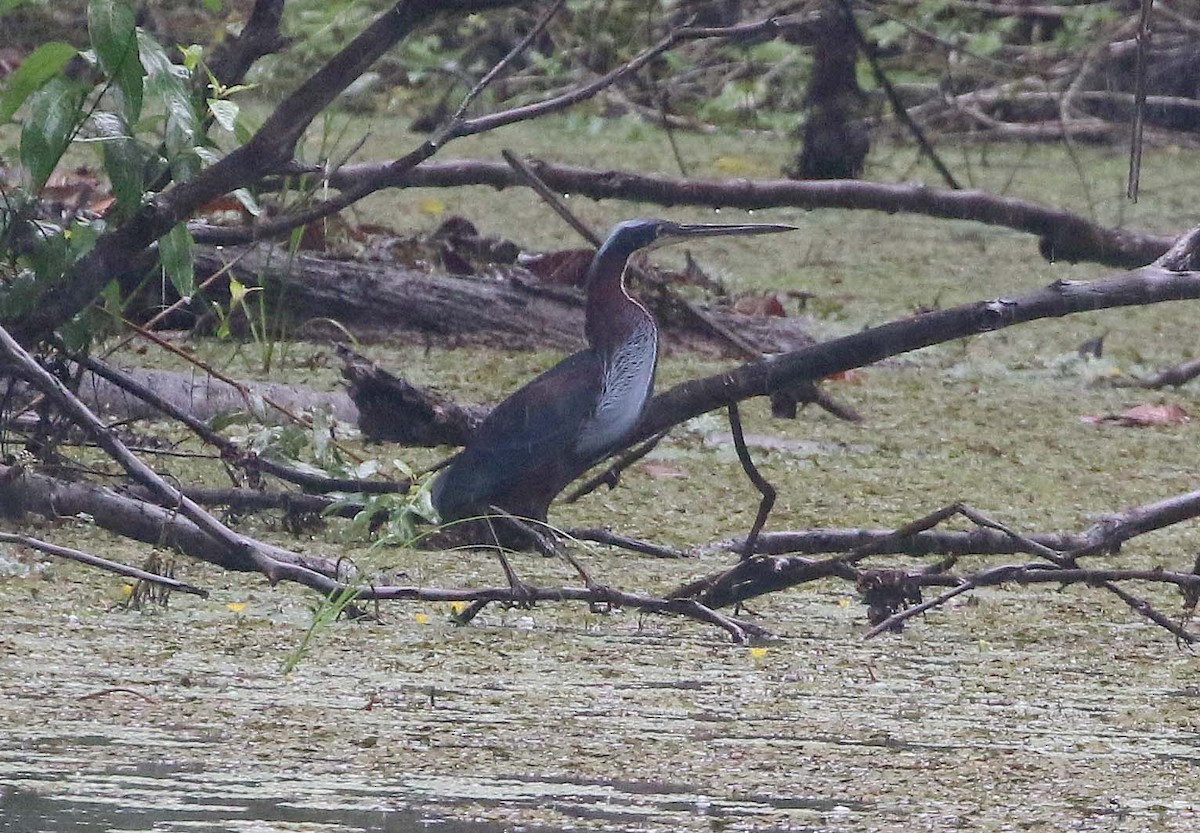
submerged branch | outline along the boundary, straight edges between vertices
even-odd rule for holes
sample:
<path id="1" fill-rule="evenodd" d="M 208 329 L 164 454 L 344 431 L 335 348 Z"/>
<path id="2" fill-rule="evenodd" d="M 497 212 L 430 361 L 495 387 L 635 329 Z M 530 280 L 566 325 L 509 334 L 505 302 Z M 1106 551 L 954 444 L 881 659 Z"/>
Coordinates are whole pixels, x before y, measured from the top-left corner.
<path id="1" fill-rule="evenodd" d="M 65 517 L 87 517 L 99 527 L 126 538 L 177 550 L 187 555 L 232 571 L 256 571 L 255 567 L 240 558 L 232 557 L 220 543 L 178 512 L 111 489 L 78 481 L 67 481 L 17 467 L 0 464 L 0 504 L 7 514 L 17 518 L 26 513 L 36 514 L 54 520 Z M 290 561 L 308 570 L 331 576 L 338 574 L 337 560 L 299 554 L 261 542 L 256 543 L 276 561 Z M 206 496 L 199 492 L 195 497 L 198 503 Z"/>
<path id="2" fill-rule="evenodd" d="M 99 568 L 122 576 L 157 585 L 172 590 L 208 598 L 209 591 L 172 578 L 116 562 L 82 551 L 54 544 L 24 535 L 0 532 L 0 542 L 24 546 L 41 552 Z"/>
<path id="3" fill-rule="evenodd" d="M 1200 573 L 1151 568 L 1080 567 L 1077 561 L 1086 556 L 1118 552 L 1122 544 L 1135 536 L 1200 516 L 1200 492 L 1194 492 L 1110 514 L 1079 534 L 1022 535 L 965 504 L 952 504 L 893 531 L 825 530 L 767 535 L 758 538 L 757 555 L 681 587 L 669 595 L 696 599 L 712 607 L 723 607 L 820 579 L 833 578 L 854 581 L 874 626 L 865 639 L 900 627 L 903 622 L 972 589 L 1005 584 L 1085 584 L 1114 592 L 1134 610 L 1189 644 L 1200 641 L 1199 637 L 1115 583 L 1140 582 L 1175 585 L 1183 594 L 1185 602 L 1200 595 Z M 961 574 L 950 571 L 964 555 L 1027 553 L 1050 563 L 1006 564 Z M 871 556 L 880 554 L 941 555 L 945 558 L 926 568 L 881 569 L 857 566 Z M 792 555 L 766 555 L 762 552 L 782 552 L 787 545 L 806 552 L 843 550 L 843 554 L 819 561 Z M 937 531 L 932 528 L 957 514 L 969 519 L 979 527 L 968 532 Z M 921 601 L 922 587 L 949 587 L 933 599 Z M 720 548 L 741 554 L 747 540 L 726 541 Z"/>

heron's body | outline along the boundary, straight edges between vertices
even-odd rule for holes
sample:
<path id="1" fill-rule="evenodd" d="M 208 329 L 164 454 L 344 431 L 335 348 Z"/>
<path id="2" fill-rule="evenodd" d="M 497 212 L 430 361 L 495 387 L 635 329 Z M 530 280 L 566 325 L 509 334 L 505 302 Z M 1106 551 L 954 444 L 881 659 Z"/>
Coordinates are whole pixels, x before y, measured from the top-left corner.
<path id="1" fill-rule="evenodd" d="M 629 255 L 667 236 L 674 237 L 786 230 L 781 226 L 685 226 L 664 221 L 636 220 L 618 225 L 592 259 L 587 276 L 586 335 L 589 346 L 540 375 L 501 402 L 479 426 L 462 453 L 435 479 L 431 499 L 444 522 L 487 514 L 494 505 L 517 517 L 545 521 L 548 506 L 557 494 L 587 469 L 626 444 L 652 395 L 658 354 L 658 331 L 652 315 L 626 291 L 623 278 Z"/>

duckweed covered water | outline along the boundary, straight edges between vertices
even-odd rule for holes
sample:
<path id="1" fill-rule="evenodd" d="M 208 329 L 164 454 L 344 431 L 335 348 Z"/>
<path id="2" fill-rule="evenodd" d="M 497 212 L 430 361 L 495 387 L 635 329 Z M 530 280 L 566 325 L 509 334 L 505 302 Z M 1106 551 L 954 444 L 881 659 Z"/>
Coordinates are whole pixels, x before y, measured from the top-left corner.
<path id="1" fill-rule="evenodd" d="M 178 577 L 214 590 L 211 600 L 174 596 L 167 610 L 120 611 L 121 582 L 107 575 L 0 548 L 0 831 L 498 831 L 504 830 L 769 831 L 1193 831 L 1200 823 L 1200 694 L 1196 657 L 1099 588 L 1003 588 L 978 592 L 913 622 L 904 633 L 862 643 L 863 612 L 847 586 L 826 583 L 756 600 L 752 616 L 784 637 L 753 652 L 696 623 L 624 612 L 598 616 L 572 604 L 484 613 L 472 627 L 458 628 L 434 605 L 388 605 L 382 623 L 343 622 L 323 633 L 295 673 L 278 671 L 309 625 L 311 595 L 186 562 Z M 1079 418 L 1160 400 L 1200 413 L 1192 387 L 1154 394 L 1110 387 L 1103 378 L 1185 359 L 1195 352 L 1195 303 L 1092 314 L 998 333 L 896 359 L 831 389 L 867 416 L 854 426 L 809 412 L 793 423 L 772 422 L 759 402 L 743 410 L 759 465 L 781 494 L 768 529 L 895 526 L 945 503 L 964 499 L 1023 532 L 1080 529 L 1102 514 L 1197 488 L 1196 426 L 1139 430 L 1082 424 Z M 761 221 L 803 221 L 804 244 L 757 243 L 708 257 L 734 285 L 810 291 L 813 331 L 824 338 L 904 315 L 917 306 L 1010 294 L 1060 278 L 1088 279 L 1107 270 L 1041 263 L 1030 238 L 1000 229 L 862 214 L 785 211 L 756 214 Z M 723 421 L 710 415 L 676 434 L 620 486 L 555 513 L 560 524 L 600 524 L 676 547 L 744 534 L 758 502 L 722 438 Z M 467 398 L 494 400 L 556 358 L 368 348 L 384 365 Z M 583 556 L 602 582 L 658 593 L 729 563 L 720 555 L 668 562 L 600 550 Z M 1162 229 L 1184 226 L 1190 183 L 1174 149 L 1148 156 L 1135 226 Z M 979 184 L 1012 179 L 1015 192 L 1081 205 L 1060 156 L 1038 148 L 1016 160 L 992 149 Z M 415 582 L 445 586 L 502 582 L 496 564 L 481 555 L 394 552 L 384 557 Z M 1110 563 L 1191 569 L 1200 533 L 1191 523 L 1130 542 Z M 507 224 L 538 209 L 532 197 L 478 190 L 445 196 L 451 212 L 469 211 L 482 227 L 538 245 Z M 149 551 L 66 519 L 34 530 L 38 535 L 134 564 Z M 1122 155 L 1082 148 L 1101 220 L 1120 217 Z M 240 528 L 291 547 L 364 559 L 363 543 L 345 539 L 338 524 L 300 540 L 256 518 Z M 750 154 L 772 171 L 781 147 L 742 137 L 681 137 L 688 155 Z M 378 195 L 363 210 L 419 226 L 417 195 Z M 619 134 L 581 142 L 596 164 L 623 164 L 629 150 Z M 722 364 L 674 356 L 662 364 L 662 386 L 720 368 Z M 560 565 L 530 556 L 516 561 L 522 576 L 545 583 L 575 581 Z M 655 208 L 588 204 L 575 206 L 596 226 Z M 1107 332 L 1105 365 L 1078 361 L 1076 346 Z M 1171 616 L 1182 608 L 1173 591 L 1135 588 Z M 373 448 L 421 466 L 437 453 Z M 332 384 L 336 371 L 307 369 L 302 381 Z M 251 376 L 249 349 L 226 371 Z M 323 348 L 297 345 L 294 368 Z M 227 345 L 200 343 L 199 352 L 227 356 Z M 701 211 L 661 211 L 679 219 L 706 219 Z M 486 155 L 492 136 L 460 150 Z"/>
<path id="2" fill-rule="evenodd" d="M 0 830 L 38 830 L 653 830 L 1192 830 L 1200 819 L 1193 788 L 1200 759 L 1200 697 L 1194 657 L 1096 591 L 991 591 L 919 622 L 903 634 L 863 644 L 861 616 L 844 592 L 829 588 L 802 590 L 764 601 L 758 613 L 786 636 L 758 651 L 728 646 L 720 633 L 689 623 L 622 612 L 601 617 L 568 605 L 485 613 L 476 627 L 455 628 L 438 607 L 398 608 L 384 624 L 342 623 L 320 639 L 313 654 L 290 676 L 277 670 L 308 621 L 304 595 L 189 568 L 189 578 L 219 589 L 213 601 L 174 597 L 166 612 L 104 610 L 111 582 L 73 567 L 54 567 L 50 576 L 4 581 L 0 708 Z M 630 585 L 663 580 L 634 560 L 619 559 L 621 574 Z M 247 604 L 239 615 L 224 606 L 232 598 Z"/>

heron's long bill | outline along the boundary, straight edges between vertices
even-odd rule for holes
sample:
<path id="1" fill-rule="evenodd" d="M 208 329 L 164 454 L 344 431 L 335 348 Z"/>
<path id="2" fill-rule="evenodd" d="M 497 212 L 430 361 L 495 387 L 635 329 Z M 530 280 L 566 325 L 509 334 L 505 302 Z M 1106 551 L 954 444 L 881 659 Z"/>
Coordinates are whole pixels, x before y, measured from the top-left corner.
<path id="1" fill-rule="evenodd" d="M 664 223 L 660 229 L 657 238 L 648 248 L 656 248 L 685 240 L 692 237 L 731 235 L 750 235 L 774 233 L 798 230 L 796 226 L 777 224 L 692 224 Z"/>

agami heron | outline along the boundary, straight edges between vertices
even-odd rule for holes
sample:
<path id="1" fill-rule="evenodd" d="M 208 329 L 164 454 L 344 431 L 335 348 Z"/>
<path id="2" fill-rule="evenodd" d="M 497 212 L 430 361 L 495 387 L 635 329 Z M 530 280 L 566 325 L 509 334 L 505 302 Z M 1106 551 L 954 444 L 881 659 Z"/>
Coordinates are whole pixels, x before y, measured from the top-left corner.
<path id="1" fill-rule="evenodd" d="M 764 224 L 721 225 L 676 223 L 662 220 L 640 219 L 618 223 L 593 257 L 586 276 L 586 349 L 575 353 L 516 391 L 492 410 L 472 436 L 463 452 L 437 476 L 432 488 L 432 501 L 443 522 L 490 514 L 493 506 L 517 517 L 545 522 L 549 504 L 576 476 L 622 447 L 634 430 L 653 391 L 658 352 L 658 334 L 655 320 L 645 307 L 629 294 L 623 281 L 629 258 L 637 250 L 702 236 L 759 234 L 794 230 L 792 226 Z"/>

